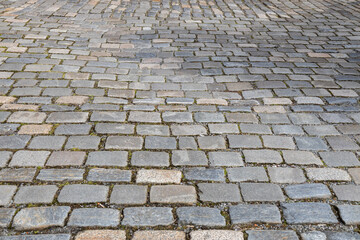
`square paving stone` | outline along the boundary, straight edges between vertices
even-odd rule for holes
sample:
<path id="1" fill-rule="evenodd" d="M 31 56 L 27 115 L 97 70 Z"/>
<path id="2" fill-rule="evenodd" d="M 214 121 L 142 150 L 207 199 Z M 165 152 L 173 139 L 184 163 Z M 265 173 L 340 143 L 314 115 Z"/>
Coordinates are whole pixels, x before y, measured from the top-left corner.
<path id="1" fill-rule="evenodd" d="M 174 220 L 172 212 L 172 208 L 164 207 L 133 207 L 129 208 L 125 208 L 123 212 L 124 217 L 121 224 L 127 226 L 165 226 L 173 224 Z"/>
<path id="2" fill-rule="evenodd" d="M 327 166 L 334 167 L 344 167 L 360 166 L 360 162 L 357 158 L 354 153 L 350 152 L 320 152 L 319 154 Z"/>
<path id="3" fill-rule="evenodd" d="M 53 185 L 46 185 L 42 186 L 21 186 L 17 192 L 14 198 L 14 203 L 17 204 L 38 203 L 52 203 L 56 193 L 58 189 L 57 186 Z"/>
<path id="4" fill-rule="evenodd" d="M 309 165 L 313 164 L 318 165 L 323 165 L 323 164 L 320 159 L 311 152 L 304 151 L 290 150 L 286 150 L 282 151 L 285 162 L 289 164 L 305 165 Z"/>
<path id="5" fill-rule="evenodd" d="M 14 135 L 12 136 L 0 136 L 0 149 L 23 149 L 29 141 L 31 137 L 27 135 Z"/>
<path id="6" fill-rule="evenodd" d="M 329 224 L 334 223 L 339 223 L 336 217 L 332 211 L 330 205 L 325 203 L 311 202 L 313 203 L 307 202 L 300 202 L 298 203 L 283 203 L 281 204 L 283 211 L 284 217 L 287 223 L 292 224 L 314 224 L 325 223 Z"/>
<path id="7" fill-rule="evenodd" d="M 87 180 L 93 182 L 130 182 L 132 174 L 129 170 L 114 169 L 96 168 L 92 168 L 88 173 Z"/>
<path id="8" fill-rule="evenodd" d="M 66 206 L 56 206 L 52 207 L 40 207 L 26 208 L 22 209 L 15 215 L 12 226 L 17 230 L 40 230 L 48 228 L 57 226 L 59 227 L 63 227 L 65 223 L 65 219 L 66 219 L 70 211 L 70 207 Z"/>
<path id="9" fill-rule="evenodd" d="M 308 150 L 312 151 L 327 150 L 328 148 L 324 141 L 320 138 L 316 137 L 295 137 L 296 144 L 300 150 Z"/>
<path id="10" fill-rule="evenodd" d="M 179 207 L 176 211 L 179 220 L 179 224 L 184 225 L 192 225 L 207 226 L 211 227 L 220 226 L 225 226 L 225 219 L 221 214 L 220 210 L 215 208 L 203 207 Z"/>
<path id="11" fill-rule="evenodd" d="M 261 148 L 262 146 L 261 140 L 260 140 L 259 136 L 243 135 L 228 135 L 227 137 L 229 141 L 229 144 L 230 148 Z"/>
<path id="12" fill-rule="evenodd" d="M 82 123 L 87 121 L 89 113 L 85 112 L 53 112 L 55 113 L 51 113 L 47 119 L 46 122 L 51 123 Z"/>
<path id="13" fill-rule="evenodd" d="M 183 171 L 185 178 L 185 179 L 199 181 L 216 181 L 225 182 L 224 170 L 219 168 L 209 168 L 211 169 L 205 168 L 198 168 L 194 167 L 192 168 L 188 168 Z"/>
<path id="14" fill-rule="evenodd" d="M 302 170 L 298 168 L 273 167 L 269 167 L 268 170 L 269 175 L 271 182 L 278 183 L 302 183 L 306 181 L 306 179 Z"/>
<path id="15" fill-rule="evenodd" d="M 210 165 L 213 166 L 242 166 L 244 165 L 242 157 L 240 153 L 234 152 L 209 152 L 209 157 Z"/>
<path id="16" fill-rule="evenodd" d="M 240 202 L 241 198 L 239 188 L 237 184 L 223 183 L 200 183 L 198 184 L 199 192 L 199 196 L 201 201 L 206 202 Z"/>
<path id="17" fill-rule="evenodd" d="M 50 152 L 48 151 L 34 151 L 20 150 L 15 153 L 12 158 L 11 163 L 10 161 L 9 166 L 44 166 L 46 161 L 46 160 L 50 154 Z"/>
<path id="18" fill-rule="evenodd" d="M 166 230 L 152 230 L 147 231 L 137 231 L 135 232 L 133 237 L 132 240 L 157 240 L 155 239 L 162 240 L 185 240 L 185 233 L 180 231 Z"/>
<path id="19" fill-rule="evenodd" d="M 285 187 L 285 191 L 288 196 L 293 199 L 314 199 L 318 198 L 322 199 L 327 198 L 331 198 L 331 193 L 326 185 L 318 183 L 314 183 L 312 184 L 307 184 L 289 185 Z"/>
<path id="20" fill-rule="evenodd" d="M 169 160 L 169 154 L 165 152 L 160 152 L 140 151 L 136 151 L 138 152 L 133 152 L 131 158 L 131 165 L 136 166 L 158 166 L 156 167 L 163 166 L 168 166 L 170 165 Z"/>
<path id="21" fill-rule="evenodd" d="M 239 168 L 227 168 L 228 177 L 231 183 L 232 182 L 265 182 L 269 181 L 268 177 L 264 168 L 265 167 L 243 167 Z"/>
<path id="22" fill-rule="evenodd" d="M 34 168 L 22 168 L 12 169 L 6 168 L 1 170 L 0 171 L 0 181 L 3 182 L 32 182 L 33 179 L 36 173 L 36 169 Z"/>
<path id="23" fill-rule="evenodd" d="M 291 240 L 299 240 L 298 236 L 297 236 L 295 231 L 289 230 L 249 230 L 245 232 L 248 234 L 248 240 L 278 240 L 282 239 Z"/>
<path id="24" fill-rule="evenodd" d="M 98 147 L 100 143 L 100 137 L 96 136 L 70 136 L 66 144 L 65 149 L 98 149 Z"/>
<path id="25" fill-rule="evenodd" d="M 172 203 L 193 204 L 197 202 L 197 200 L 196 189 L 192 186 L 178 185 L 166 185 L 162 186 L 152 186 L 150 192 L 150 202 L 155 203 Z"/>
<path id="26" fill-rule="evenodd" d="M 58 197 L 58 202 L 63 203 L 87 203 L 102 202 L 106 202 L 109 189 L 109 187 L 107 186 L 93 185 L 79 184 L 76 184 L 72 185 L 67 185 L 62 188 Z"/>
<path id="27" fill-rule="evenodd" d="M 33 138 L 28 147 L 30 149 L 46 149 L 57 150 L 61 150 L 65 142 L 66 138 L 65 136 L 37 136 Z"/>
<path id="28" fill-rule="evenodd" d="M 245 157 L 245 161 L 251 163 L 282 163 L 283 160 L 282 159 L 280 153 L 274 150 L 243 150 L 243 152 Z"/>
<path id="29" fill-rule="evenodd" d="M 105 146 L 105 149 L 118 149 L 133 150 L 137 150 L 142 149 L 143 145 L 143 139 L 142 137 L 128 136 L 111 136 L 107 138 Z"/>
<path id="30" fill-rule="evenodd" d="M 205 137 L 200 137 L 198 138 L 198 142 L 200 149 L 207 149 L 211 150 L 220 149 L 226 149 L 226 145 L 225 140 L 223 137 L 219 136 L 203 136 Z"/>
<path id="31" fill-rule="evenodd" d="M 38 175 L 36 179 L 42 181 L 48 182 L 48 181 L 52 182 L 53 181 L 57 182 L 66 181 L 82 181 L 85 170 L 83 169 L 42 169 Z"/>
<path id="32" fill-rule="evenodd" d="M 240 183 L 240 187 L 241 191 L 244 201 L 258 201 L 262 202 L 273 201 L 284 201 L 285 199 L 280 187 L 278 185 L 269 183 Z"/>
<path id="33" fill-rule="evenodd" d="M 0 185 L 0 206 L 4 206 L 9 205 L 11 201 L 14 194 L 15 194 L 17 187 L 18 186 L 8 185 Z"/>
<path id="34" fill-rule="evenodd" d="M 146 136 L 145 139 L 145 148 L 148 149 L 159 149 L 163 150 L 168 149 L 176 149 L 177 147 L 176 139 L 173 137 L 152 136 Z"/>
<path id="35" fill-rule="evenodd" d="M 242 204 L 234 206 L 230 206 L 229 213 L 230 211 L 231 224 L 242 224 L 255 223 L 276 224 L 281 224 L 281 215 L 279 210 L 277 206 L 273 205 L 265 204 L 256 204 L 249 205 Z"/>
<path id="36" fill-rule="evenodd" d="M 0 226 L 1 228 L 5 228 L 9 227 L 9 226 L 14 215 L 16 211 L 16 209 L 14 208 L 1 208 L 0 211 Z"/>
<path id="37" fill-rule="evenodd" d="M 86 165 L 97 166 L 127 166 L 128 156 L 128 152 L 124 151 L 98 151 L 94 152 L 90 152 L 87 159 L 86 164 Z"/>
<path id="38" fill-rule="evenodd" d="M 115 185 L 111 194 L 110 201 L 110 203 L 119 204 L 125 204 L 138 205 L 145 204 L 147 201 L 147 186 L 135 185 Z"/>
<path id="39" fill-rule="evenodd" d="M 208 160 L 204 152 L 200 151 L 186 150 L 177 150 L 172 152 L 172 156 L 171 160 L 173 165 L 178 166 L 207 166 L 208 164 Z"/>
<path id="40" fill-rule="evenodd" d="M 83 165 L 85 158 L 86 154 L 85 152 L 73 151 L 56 151 L 58 152 L 53 152 L 49 158 L 49 159 L 46 164 L 46 166 L 79 166 Z"/>
<path id="41" fill-rule="evenodd" d="M 339 210 L 341 219 L 343 220 L 346 225 L 359 225 L 360 223 L 360 206 L 358 205 L 337 205 L 337 207 Z"/>
<path id="42" fill-rule="evenodd" d="M 190 232 L 191 240 L 244 240 L 243 235 L 244 234 L 240 231 L 224 230 L 198 230 Z"/>
<path id="43" fill-rule="evenodd" d="M 114 227 L 120 224 L 120 214 L 119 210 L 114 209 L 92 208 L 81 208 L 79 209 L 74 209 L 71 214 L 69 219 L 68 226 L 84 227 Z"/>
<path id="44" fill-rule="evenodd" d="M 349 201 L 360 201 L 360 186 L 358 185 L 335 185 L 334 187 L 333 185 L 333 190 L 335 193 L 338 199 L 338 200 Z"/>

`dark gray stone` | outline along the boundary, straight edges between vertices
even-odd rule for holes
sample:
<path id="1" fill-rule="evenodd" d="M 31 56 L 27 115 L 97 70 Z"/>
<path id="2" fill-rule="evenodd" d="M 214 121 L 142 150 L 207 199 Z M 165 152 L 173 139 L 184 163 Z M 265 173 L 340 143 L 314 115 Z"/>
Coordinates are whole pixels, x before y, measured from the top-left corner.
<path id="1" fill-rule="evenodd" d="M 127 170 L 115 169 L 95 168 L 89 170 L 89 172 L 87 178 L 88 181 L 97 182 L 130 182 L 131 180 L 131 175 L 132 177 L 131 171 Z"/>
<path id="2" fill-rule="evenodd" d="M 331 193 L 326 185 L 318 183 L 313 183 L 315 184 L 308 184 L 290 185 L 285 187 L 285 191 L 288 196 L 293 199 L 299 199 L 320 198 L 331 198 Z"/>
<path id="3" fill-rule="evenodd" d="M 263 204 L 259 204 L 255 205 L 255 204 L 250 205 L 240 204 L 242 205 L 230 206 L 229 210 L 230 214 L 231 222 L 233 224 L 259 223 L 272 224 L 281 224 L 281 217 L 279 209 L 275 205 Z"/>
<path id="4" fill-rule="evenodd" d="M 335 223 L 339 223 L 336 217 L 332 211 L 329 205 L 325 203 L 311 202 L 300 202 L 298 203 L 282 203 L 283 212 L 285 220 L 290 224 L 311 224 L 328 223 L 326 224 Z"/>
<path id="5" fill-rule="evenodd" d="M 189 180 L 204 181 L 217 181 L 224 182 L 225 180 L 224 171 L 223 169 L 215 168 L 208 169 L 206 168 L 186 168 L 184 172 L 185 178 Z"/>

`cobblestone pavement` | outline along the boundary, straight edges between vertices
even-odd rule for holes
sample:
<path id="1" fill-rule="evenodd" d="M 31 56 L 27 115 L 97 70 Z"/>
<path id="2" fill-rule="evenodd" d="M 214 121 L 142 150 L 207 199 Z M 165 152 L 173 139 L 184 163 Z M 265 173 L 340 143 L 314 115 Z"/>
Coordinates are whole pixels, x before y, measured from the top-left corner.
<path id="1" fill-rule="evenodd" d="M 358 100 L 360 88 L 360 5 L 358 0 L 109 0 L 0 0 L 0 15 L 0 240 L 121 240 L 125 239 L 144 240 L 236 240 L 297 240 L 360 240 L 360 114 Z"/>

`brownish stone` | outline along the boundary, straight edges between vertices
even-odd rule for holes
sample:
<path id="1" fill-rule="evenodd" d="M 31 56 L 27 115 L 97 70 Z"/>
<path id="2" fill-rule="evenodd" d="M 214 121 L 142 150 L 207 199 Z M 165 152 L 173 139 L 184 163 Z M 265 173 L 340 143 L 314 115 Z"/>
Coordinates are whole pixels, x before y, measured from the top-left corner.
<path id="1" fill-rule="evenodd" d="M 87 230 L 77 234 L 75 240 L 126 240 L 126 235 L 125 231 L 119 230 Z"/>

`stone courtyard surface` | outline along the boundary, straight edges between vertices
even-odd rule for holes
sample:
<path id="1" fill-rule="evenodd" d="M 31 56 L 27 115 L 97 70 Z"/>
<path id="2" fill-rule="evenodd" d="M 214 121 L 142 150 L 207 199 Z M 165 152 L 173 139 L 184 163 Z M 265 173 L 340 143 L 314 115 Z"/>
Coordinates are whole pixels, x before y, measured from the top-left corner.
<path id="1" fill-rule="evenodd" d="M 359 110 L 360 74 L 360 3 L 353 0 L 127 0 L 0 0 L 0 15 L 0 240 L 122 240 L 126 239 L 143 240 L 243 240 L 360 240 L 360 114 Z"/>

